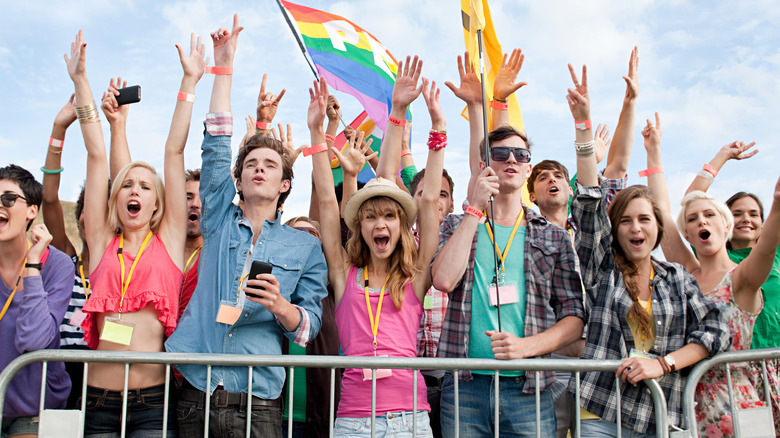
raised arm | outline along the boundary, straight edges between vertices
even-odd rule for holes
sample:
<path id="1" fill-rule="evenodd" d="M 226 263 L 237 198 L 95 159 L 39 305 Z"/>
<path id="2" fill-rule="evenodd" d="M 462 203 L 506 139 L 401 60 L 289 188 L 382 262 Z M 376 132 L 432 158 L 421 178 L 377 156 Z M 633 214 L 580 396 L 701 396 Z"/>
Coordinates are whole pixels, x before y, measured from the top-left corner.
<path id="1" fill-rule="evenodd" d="M 75 93 L 56 116 L 54 121 L 44 166 L 42 201 L 42 210 L 44 223 L 52 236 L 51 245 L 72 257 L 76 255 L 76 250 L 66 234 L 64 214 L 58 193 L 62 169 L 61 162 L 64 141 L 67 128 L 76 120 L 76 116 L 74 103 Z"/>
<path id="2" fill-rule="evenodd" d="M 455 95 L 466 103 L 469 121 L 470 131 L 469 162 L 471 179 L 469 187 L 473 185 L 473 181 L 483 172 L 479 164 L 481 160 L 480 155 L 479 146 L 485 135 L 482 114 L 483 109 L 481 83 L 470 61 L 468 51 L 462 57 L 458 55 L 458 69 L 460 80 L 460 86 L 456 88 L 453 83 L 446 81 L 445 84 Z"/>
<path id="3" fill-rule="evenodd" d="M 413 59 L 407 55 L 406 62 L 398 61 L 398 72 L 393 89 L 392 104 L 389 119 L 382 144 L 377 171 L 377 176 L 393 181 L 396 177 L 400 165 L 401 141 L 406 114 L 408 107 L 420 94 L 422 90 L 422 85 L 417 85 L 421 74 L 422 62 L 416 55 Z"/>
<path id="4" fill-rule="evenodd" d="M 101 106 L 110 126 L 110 146 L 109 157 L 110 177 L 112 181 L 122 168 L 132 161 L 126 133 L 126 125 L 129 112 L 129 105 L 125 105 L 119 106 L 116 99 L 119 94 L 119 89 L 127 86 L 127 81 L 123 81 L 119 76 L 115 81 L 112 77 L 107 91 L 103 93 Z"/>
<path id="5" fill-rule="evenodd" d="M 74 82 L 75 94 L 76 113 L 79 120 L 87 153 L 87 161 L 84 210 L 85 226 L 87 244 L 91 254 L 89 271 L 92 272 L 99 262 L 106 247 L 116 230 L 109 229 L 107 225 L 108 195 L 107 183 L 109 175 L 109 170 L 104 141 L 100 124 L 99 114 L 93 98 L 86 72 L 86 44 L 83 40 L 83 31 L 80 30 L 76 36 L 75 41 L 71 43 L 70 56 L 64 55 L 69 75 Z"/>
<path id="6" fill-rule="evenodd" d="M 604 176 L 608 179 L 616 180 L 624 178 L 627 170 L 631 154 L 634 137 L 635 117 L 635 112 L 636 102 L 638 95 L 639 82 L 638 73 L 638 48 L 635 46 L 631 53 L 629 64 L 628 75 L 622 77 L 626 82 L 626 91 L 621 112 L 611 145 L 609 149 L 606 167 L 604 171 Z"/>
<path id="7" fill-rule="evenodd" d="M 686 191 L 686 194 L 695 190 L 706 192 L 712 183 L 716 174 L 720 171 L 724 164 L 729 160 L 742 160 L 753 156 L 760 150 L 756 149 L 749 151 L 756 144 L 755 142 L 747 143 L 740 141 L 734 141 L 722 147 L 711 161 L 696 176 Z"/>
<path id="8" fill-rule="evenodd" d="M 257 106 L 257 115 L 256 124 L 258 131 L 262 131 L 267 136 L 271 136 L 272 132 L 272 122 L 278 109 L 279 104 L 287 89 L 282 89 L 278 95 L 266 91 L 267 74 L 264 74 L 262 79 L 260 93 L 259 91 Z"/>
<path id="9" fill-rule="evenodd" d="M 331 146 L 332 153 L 337 157 L 341 165 L 343 178 L 342 189 L 342 197 L 340 209 L 343 216 L 343 209 L 351 195 L 357 191 L 357 177 L 367 161 L 376 157 L 378 153 L 371 150 L 372 138 L 364 142 L 364 135 L 362 131 L 353 131 L 353 135 L 349 139 L 346 150 L 342 153 L 336 148 Z"/>
<path id="10" fill-rule="evenodd" d="M 325 131 L 326 135 L 326 141 L 329 148 L 333 147 L 335 138 L 338 132 L 340 119 L 342 114 L 339 103 L 335 96 L 329 95 L 328 97 L 326 114 L 328 121 L 327 126 Z M 332 154 L 329 149 L 329 155 L 332 159 Z"/>
<path id="11" fill-rule="evenodd" d="M 577 179 L 580 184 L 587 187 L 599 186 L 595 150 L 595 144 L 591 122 L 587 78 L 587 68 L 583 65 L 582 72 L 582 82 L 580 83 L 572 65 L 568 65 L 574 88 L 568 88 L 567 101 L 575 122 L 575 147 L 577 151 Z"/>
<path id="12" fill-rule="evenodd" d="M 214 50 L 215 65 L 218 69 L 219 67 L 228 68 L 232 71 L 234 57 L 237 46 L 237 39 L 239 34 L 244 28 L 239 25 L 238 14 L 234 14 L 232 30 L 222 27 L 215 32 L 211 34 Z M 231 112 L 230 96 L 230 92 L 232 84 L 232 73 L 231 74 L 219 74 L 215 75 L 209 110 L 210 113 L 225 112 Z"/>
<path id="13" fill-rule="evenodd" d="M 410 146 L 410 142 L 412 130 L 412 121 L 408 120 L 404 126 L 401 141 L 401 150 L 400 171 L 401 177 L 408 192 L 408 190 L 414 177 L 418 172 L 411 154 Z"/>
<path id="14" fill-rule="evenodd" d="M 165 178 L 165 210 L 160 227 L 160 236 L 165 243 L 171 258 L 180 268 L 184 268 L 183 251 L 186 239 L 186 228 L 182 226 L 187 220 L 187 205 L 185 185 L 184 151 L 191 121 L 193 104 L 192 99 L 187 98 L 187 95 L 194 95 L 196 85 L 204 73 L 208 58 L 204 59 L 205 53 L 205 46 L 199 37 L 191 33 L 190 52 L 187 56 L 180 46 L 176 45 L 183 71 L 183 75 L 168 137 L 165 146 L 164 174 Z"/>
<path id="15" fill-rule="evenodd" d="M 341 245 L 340 211 L 334 188 L 329 156 L 325 148 L 317 147 L 318 152 L 312 154 L 312 161 L 314 184 L 319 204 L 319 219 L 321 227 L 321 233 L 322 245 L 328 269 L 328 279 L 335 292 L 335 297 L 337 304 L 344 292 L 347 279 L 347 255 Z M 323 124 L 325 118 L 328 93 L 326 79 L 321 79 L 320 83 L 314 81 L 313 86 L 310 90 L 310 104 L 308 110 L 307 123 L 311 136 L 311 142 L 314 147 L 325 143 L 325 136 Z"/>
<path id="16" fill-rule="evenodd" d="M 514 49 L 509 57 L 504 53 L 501 65 L 495 77 L 493 89 L 493 102 L 490 103 L 492 114 L 492 124 L 491 129 L 495 129 L 502 126 L 510 126 L 508 106 L 507 102 L 510 96 L 516 91 L 527 84 L 527 82 L 515 82 L 518 74 L 524 62 L 524 56 L 520 49 Z"/>

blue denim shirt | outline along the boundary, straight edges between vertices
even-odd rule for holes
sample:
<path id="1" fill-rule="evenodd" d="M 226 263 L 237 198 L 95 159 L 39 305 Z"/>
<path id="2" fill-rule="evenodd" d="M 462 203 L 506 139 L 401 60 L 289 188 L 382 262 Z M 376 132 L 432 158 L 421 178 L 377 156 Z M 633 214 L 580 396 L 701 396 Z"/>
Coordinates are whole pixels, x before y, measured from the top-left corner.
<path id="1" fill-rule="evenodd" d="M 279 212 L 274 222 L 264 221 L 261 232 L 253 248 L 253 259 L 269 263 L 273 266 L 272 273 L 279 281 L 281 294 L 307 316 L 302 315 L 302 323 L 295 332 L 288 332 L 264 306 L 247 299 L 240 317 L 232 326 L 215 322 L 221 300 L 236 302 L 243 267 L 252 242 L 253 232 L 251 223 L 245 218 L 241 209 L 232 203 L 235 192 L 230 170 L 231 158 L 230 135 L 213 136 L 206 130 L 202 146 L 202 170 L 200 184 L 202 207 L 201 229 L 204 241 L 198 269 L 198 284 L 176 330 L 166 342 L 166 350 L 172 352 L 246 354 L 281 354 L 282 334 L 292 340 L 304 344 L 315 337 L 321 326 L 321 301 L 326 295 L 326 266 L 319 239 L 281 224 Z M 282 367 L 254 367 L 252 394 L 267 399 L 274 399 L 280 396 L 286 373 Z M 230 392 L 249 392 L 247 368 L 214 366 L 209 392 L 213 392 L 220 382 Z M 206 391 L 206 365 L 182 365 L 176 367 L 194 387 Z M 309 321 L 308 334 L 304 323 L 304 319 Z"/>

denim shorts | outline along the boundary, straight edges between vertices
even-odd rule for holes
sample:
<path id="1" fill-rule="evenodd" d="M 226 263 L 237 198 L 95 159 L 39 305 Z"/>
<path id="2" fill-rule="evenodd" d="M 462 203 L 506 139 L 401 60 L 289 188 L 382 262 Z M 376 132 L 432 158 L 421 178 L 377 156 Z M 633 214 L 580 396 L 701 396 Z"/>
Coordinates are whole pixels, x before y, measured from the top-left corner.
<path id="1" fill-rule="evenodd" d="M 407 411 L 403 412 L 393 412 L 375 417 L 375 437 L 411 438 L 415 437 L 413 433 L 414 421 L 413 411 Z M 334 437 L 345 438 L 367 438 L 371 437 L 371 417 L 354 418 L 350 417 L 340 417 L 335 419 L 334 432 Z M 417 437 L 432 438 L 432 432 L 427 411 L 417 411 Z"/>
<path id="2" fill-rule="evenodd" d="M 152 387 L 128 390 L 126 425 L 126 432 L 128 437 L 144 438 L 149 437 L 159 437 L 163 428 L 164 398 L 165 384 Z M 121 391 L 113 391 L 87 386 L 87 395 L 85 429 L 85 437 L 96 438 L 107 438 L 118 437 L 121 430 L 121 422 L 123 399 Z M 169 399 L 167 437 L 177 437 L 176 418 L 176 399 L 171 395 Z"/>
<path id="3" fill-rule="evenodd" d="M 4 437 L 16 435 L 31 434 L 36 435 L 38 434 L 39 416 L 29 416 L 27 417 L 21 417 L 10 419 L 2 419 L 2 429 L 0 432 L 0 437 Z"/>

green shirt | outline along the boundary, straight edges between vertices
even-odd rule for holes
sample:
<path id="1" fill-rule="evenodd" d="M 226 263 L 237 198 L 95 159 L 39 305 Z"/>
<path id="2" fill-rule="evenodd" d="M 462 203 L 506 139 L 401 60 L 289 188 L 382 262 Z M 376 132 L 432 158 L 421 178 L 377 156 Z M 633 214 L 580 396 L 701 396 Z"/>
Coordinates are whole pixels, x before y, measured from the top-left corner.
<path id="1" fill-rule="evenodd" d="M 306 422 L 306 404 L 307 400 L 306 383 L 306 369 L 303 367 L 297 367 L 293 369 L 294 380 L 293 405 L 293 422 Z M 290 341 L 289 346 L 289 355 L 306 355 L 306 349 Z M 284 409 L 283 415 L 284 421 L 288 421 L 288 409 Z M 284 385 L 288 387 L 289 379 L 289 370 L 288 377 Z"/>
<path id="2" fill-rule="evenodd" d="M 751 348 L 755 349 L 760 348 L 769 348 L 780 347 L 780 247 L 778 247 L 771 271 L 767 280 L 762 286 L 762 292 L 764 304 L 761 313 L 757 316 L 753 330 L 753 335 Z M 728 251 L 731 260 L 737 263 L 742 262 L 751 252 L 753 248 L 746 248 Z"/>

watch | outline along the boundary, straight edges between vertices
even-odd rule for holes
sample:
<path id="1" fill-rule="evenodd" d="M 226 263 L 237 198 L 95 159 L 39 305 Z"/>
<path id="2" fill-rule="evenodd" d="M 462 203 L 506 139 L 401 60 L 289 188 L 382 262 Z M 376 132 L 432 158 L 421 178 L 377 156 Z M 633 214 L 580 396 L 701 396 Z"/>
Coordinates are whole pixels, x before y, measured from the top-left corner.
<path id="1" fill-rule="evenodd" d="M 43 264 L 39 262 L 40 263 L 25 263 L 25 268 L 32 268 L 37 269 L 40 271 L 42 268 Z"/>
<path id="2" fill-rule="evenodd" d="M 670 368 L 672 373 L 676 371 L 676 363 L 674 358 L 670 355 L 667 355 L 663 357 L 663 359 Z"/>

